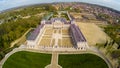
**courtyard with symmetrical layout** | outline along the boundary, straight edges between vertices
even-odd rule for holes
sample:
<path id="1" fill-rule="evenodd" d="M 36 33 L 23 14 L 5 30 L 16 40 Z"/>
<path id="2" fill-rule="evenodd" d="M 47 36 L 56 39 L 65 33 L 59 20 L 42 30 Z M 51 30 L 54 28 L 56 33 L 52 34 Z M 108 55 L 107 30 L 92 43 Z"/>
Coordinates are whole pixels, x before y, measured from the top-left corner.
<path id="1" fill-rule="evenodd" d="M 28 37 L 27 38 L 27 48 L 54 48 L 52 49 L 57 48 L 72 48 L 80 50 L 84 50 L 84 51 L 88 49 L 86 48 L 90 48 L 89 47 L 87 43 L 87 40 L 86 39 L 81 31 L 81 30 L 77 24 L 75 22 L 74 18 L 67 12 L 65 12 L 67 15 L 69 19 L 70 20 L 66 20 L 66 18 L 58 17 L 53 18 L 49 18 L 48 20 L 45 19 L 41 20 L 39 25 L 31 32 L 30 33 Z"/>
<path id="2" fill-rule="evenodd" d="M 56 29 L 48 27 L 47 26 L 44 30 L 44 31 L 41 38 L 40 37 L 39 46 L 47 47 L 52 46 L 52 47 L 56 45 L 59 45 L 55 47 L 73 47 L 72 39 L 69 32 L 69 28 Z"/>

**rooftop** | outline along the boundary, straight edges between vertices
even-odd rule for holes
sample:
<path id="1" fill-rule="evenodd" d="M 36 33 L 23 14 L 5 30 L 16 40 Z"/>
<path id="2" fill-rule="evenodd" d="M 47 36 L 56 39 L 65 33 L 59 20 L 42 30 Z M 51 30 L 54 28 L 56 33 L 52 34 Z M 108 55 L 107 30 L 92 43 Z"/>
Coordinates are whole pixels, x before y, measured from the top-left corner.
<path id="1" fill-rule="evenodd" d="M 79 28 L 79 27 L 74 24 L 71 24 L 70 29 L 72 33 L 73 37 L 76 43 L 77 42 L 86 42 L 86 40 L 84 36 Z"/>
<path id="2" fill-rule="evenodd" d="M 30 33 L 30 36 L 28 36 L 27 40 L 35 40 L 40 32 L 41 28 L 45 25 L 43 24 L 39 25 L 35 30 L 34 28 L 34 31 Z"/>

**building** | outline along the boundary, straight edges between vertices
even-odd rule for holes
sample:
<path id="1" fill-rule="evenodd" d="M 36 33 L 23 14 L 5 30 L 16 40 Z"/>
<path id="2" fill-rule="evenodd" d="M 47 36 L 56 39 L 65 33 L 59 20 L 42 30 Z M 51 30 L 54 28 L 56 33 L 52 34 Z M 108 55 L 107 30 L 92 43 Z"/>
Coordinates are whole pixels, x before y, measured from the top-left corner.
<path id="1" fill-rule="evenodd" d="M 74 19 L 72 17 L 70 21 L 71 22 L 67 22 L 65 18 L 52 18 L 49 20 L 43 20 L 41 21 L 41 25 L 40 25 L 31 32 L 29 37 L 27 39 L 27 44 L 28 48 L 33 48 L 37 46 L 38 45 L 40 44 L 38 43 L 41 38 L 42 35 L 45 29 L 45 28 L 49 27 L 50 28 L 56 29 L 69 28 L 70 35 L 72 39 L 72 43 L 75 44 L 73 46 L 75 49 L 86 50 L 88 47 L 87 41 L 79 28 L 75 23 Z M 52 45 L 46 47 L 56 48 L 55 47 L 57 44 L 54 46 L 53 45 L 51 46 Z M 59 39 L 58 37 L 57 42 Z"/>
<path id="2" fill-rule="evenodd" d="M 71 24 L 70 27 L 70 34 L 71 34 L 74 45 L 75 48 L 82 50 L 86 50 L 86 47 L 88 47 L 87 41 L 86 40 L 78 26 L 74 24 Z"/>
<path id="3" fill-rule="evenodd" d="M 39 41 L 40 37 L 42 34 L 44 30 L 44 24 L 42 24 L 40 25 L 31 32 L 29 37 L 27 37 L 27 43 L 28 47 L 33 48 L 36 46 L 38 41 Z"/>

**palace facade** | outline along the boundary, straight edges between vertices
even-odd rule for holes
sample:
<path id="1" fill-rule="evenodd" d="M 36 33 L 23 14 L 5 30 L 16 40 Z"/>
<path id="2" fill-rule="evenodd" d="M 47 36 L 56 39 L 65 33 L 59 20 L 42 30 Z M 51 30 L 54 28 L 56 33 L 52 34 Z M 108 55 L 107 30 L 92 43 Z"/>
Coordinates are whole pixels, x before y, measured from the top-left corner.
<path id="1" fill-rule="evenodd" d="M 47 28 L 51 28 L 56 30 L 60 30 L 61 31 L 63 29 L 68 28 L 68 30 L 70 37 L 72 41 L 70 42 L 74 45 L 71 46 L 76 49 L 85 50 L 89 47 L 88 46 L 87 41 L 79 28 L 75 23 L 74 19 L 72 19 L 68 22 L 65 18 L 52 18 L 49 20 L 42 20 L 40 25 L 36 28 L 30 33 L 29 37 L 27 37 L 27 47 L 30 48 L 38 47 L 40 44 L 40 42 L 39 42 L 42 38 L 43 34 L 45 33 L 45 29 Z M 63 48 L 66 46 L 62 46 L 62 44 L 56 44 L 58 43 L 59 43 L 59 39 L 63 38 L 62 33 L 59 32 L 55 33 L 53 31 L 52 35 L 48 35 L 54 37 L 56 37 L 54 38 L 56 40 L 54 41 L 55 44 L 47 44 L 47 46 L 44 45 L 46 44 L 42 45 L 41 46 L 53 48 L 59 48 L 63 47 Z M 69 44 L 65 43 L 64 45 L 65 45 L 67 44 L 68 46 L 65 47 L 70 48 L 69 47 Z M 68 41 L 64 41 L 62 42 L 66 42 Z M 47 40 L 46 43 L 48 42 Z M 56 39 L 55 38 L 58 38 Z"/>

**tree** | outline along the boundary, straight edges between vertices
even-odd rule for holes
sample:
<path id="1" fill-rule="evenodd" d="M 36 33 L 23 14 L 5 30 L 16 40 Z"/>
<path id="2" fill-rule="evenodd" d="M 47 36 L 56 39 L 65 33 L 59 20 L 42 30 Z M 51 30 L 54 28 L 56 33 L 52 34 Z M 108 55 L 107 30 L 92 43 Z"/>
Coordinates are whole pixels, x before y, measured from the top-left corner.
<path id="1" fill-rule="evenodd" d="M 119 45 L 117 49 L 120 49 L 120 45 Z"/>
<path id="2" fill-rule="evenodd" d="M 116 50 L 112 52 L 111 55 L 113 59 L 119 58 L 120 56 L 120 50 Z"/>

